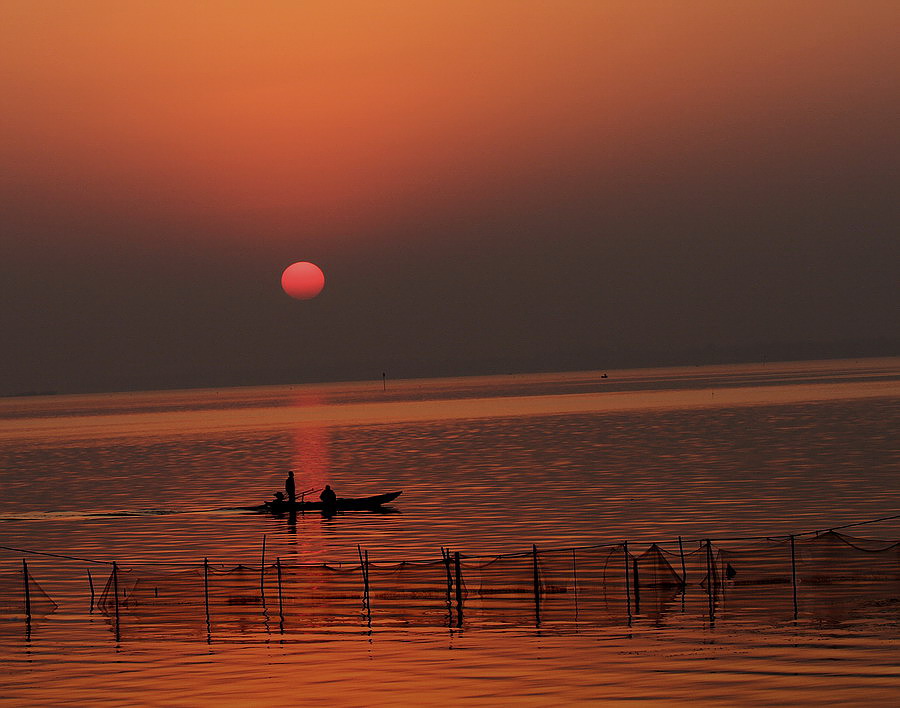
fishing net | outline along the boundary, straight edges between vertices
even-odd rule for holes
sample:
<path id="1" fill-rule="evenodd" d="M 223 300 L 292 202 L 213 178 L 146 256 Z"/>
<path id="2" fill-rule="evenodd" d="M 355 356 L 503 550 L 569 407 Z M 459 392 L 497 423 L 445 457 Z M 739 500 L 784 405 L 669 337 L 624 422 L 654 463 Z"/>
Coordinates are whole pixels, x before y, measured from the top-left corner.
<path id="1" fill-rule="evenodd" d="M 419 561 L 390 564 L 369 564 L 367 571 L 369 583 L 369 610 L 382 622 L 404 626 L 431 626 L 445 624 L 451 621 L 453 596 L 451 585 L 453 575 L 450 560 Z"/>
<path id="2" fill-rule="evenodd" d="M 115 619 L 118 623 L 116 628 L 125 627 L 130 633 L 149 628 L 174 636 L 181 634 L 198 636 L 205 630 L 205 613 L 203 572 L 202 567 L 183 571 L 164 572 L 155 567 L 139 567 L 126 569 L 118 568 L 111 572 L 97 602 L 97 607 L 111 619 Z"/>
<path id="3" fill-rule="evenodd" d="M 900 580 L 900 543 L 859 538 L 831 531 L 796 543 L 797 550 L 798 576 L 803 583 L 830 583 L 848 580 Z"/>
<path id="4" fill-rule="evenodd" d="M 56 609 L 57 605 L 21 564 L 10 570 L 0 572 L 0 634 L 19 633 L 23 619 L 29 624 L 50 614 Z"/>
<path id="5" fill-rule="evenodd" d="M 138 566 L 113 569 L 97 602 L 98 608 L 117 623 L 117 631 L 129 632 L 135 627 L 166 633 L 180 631 L 192 634 L 211 634 L 223 635 L 283 626 L 287 622 L 296 627 L 331 627 L 346 624 L 358 625 L 367 612 L 362 566 L 324 565 L 287 566 L 279 563 L 261 566 L 202 564 L 185 570 L 169 571 L 150 566 Z"/>
<path id="6" fill-rule="evenodd" d="M 541 622 L 589 620 L 595 623 L 614 624 L 626 620 L 632 612 L 656 617 L 664 605 L 681 590 L 681 579 L 655 543 L 638 556 L 626 552 L 624 544 L 612 546 L 577 549 L 532 551 L 532 553 L 498 557 L 482 562 L 471 560 L 462 564 L 465 590 L 467 617 L 474 615 L 483 621 L 515 624 Z"/>
<path id="7" fill-rule="evenodd" d="M 359 626 L 366 617 L 364 578 L 361 564 L 353 566 L 321 564 L 315 565 L 281 566 L 281 585 L 278 584 L 279 565 L 267 570 L 268 607 L 279 610 L 279 597 L 283 610 L 280 614 L 286 624 L 296 628 L 322 627 L 337 628 L 348 626 Z"/>
<path id="8" fill-rule="evenodd" d="M 587 622 L 603 625 L 620 625 L 634 621 L 658 622 L 675 612 L 707 614 L 709 618 L 750 616 L 777 621 L 808 617 L 835 622 L 852 615 L 854 608 L 896 602 L 900 594 L 900 542 L 868 540 L 831 532 L 814 536 L 653 545 L 637 548 L 623 544 L 560 550 L 542 550 L 485 558 L 459 556 L 431 560 L 348 564 L 269 564 L 263 567 L 201 563 L 176 570 L 137 566 L 112 572 L 96 605 L 118 625 L 155 627 L 158 631 L 214 634 L 291 628 L 357 631 L 361 624 L 391 626 L 502 625 L 531 625 L 552 622 Z M 6 581 L 13 589 L 6 592 L 21 613 L 22 572 Z M 34 584 L 34 608 L 43 594 Z"/>
<path id="9" fill-rule="evenodd" d="M 477 619 L 483 623 L 508 623 L 517 624 L 532 621 L 535 613 L 533 559 L 530 555 L 503 557 L 486 560 L 469 559 L 461 561 L 462 594 L 464 598 L 464 616 L 471 620 Z"/>
<path id="10" fill-rule="evenodd" d="M 715 570 L 717 577 L 714 591 L 717 608 L 721 615 L 733 618 L 745 616 L 764 617 L 771 621 L 784 621 L 803 617 L 827 623 L 845 621 L 865 607 L 887 603 L 896 604 L 900 595 L 900 543 L 859 538 L 831 531 L 810 537 L 769 539 L 747 543 L 724 543 L 716 548 Z"/>
<path id="11" fill-rule="evenodd" d="M 30 613 L 34 617 L 44 616 L 54 611 L 58 606 L 34 579 L 22 566 L 18 568 L 0 573 L 0 615 L 19 615 L 23 616 Z"/>

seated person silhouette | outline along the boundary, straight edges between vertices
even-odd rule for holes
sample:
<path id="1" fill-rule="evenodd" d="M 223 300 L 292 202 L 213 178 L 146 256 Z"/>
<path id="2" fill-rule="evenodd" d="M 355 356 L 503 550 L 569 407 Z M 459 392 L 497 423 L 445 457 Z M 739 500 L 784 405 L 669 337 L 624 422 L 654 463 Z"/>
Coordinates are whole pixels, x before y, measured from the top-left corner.
<path id="1" fill-rule="evenodd" d="M 336 494 L 329 485 L 326 485 L 322 492 L 320 494 L 320 498 L 325 508 L 335 508 L 337 499 Z"/>

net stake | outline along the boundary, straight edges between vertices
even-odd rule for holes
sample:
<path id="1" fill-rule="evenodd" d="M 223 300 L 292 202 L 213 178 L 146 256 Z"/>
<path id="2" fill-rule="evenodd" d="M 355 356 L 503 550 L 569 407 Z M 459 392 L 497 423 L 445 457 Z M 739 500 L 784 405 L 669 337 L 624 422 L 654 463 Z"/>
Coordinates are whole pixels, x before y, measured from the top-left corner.
<path id="1" fill-rule="evenodd" d="M 540 625 L 541 603 L 541 592 L 537 551 L 536 544 L 533 544 L 532 548 L 533 564 L 533 583 L 535 610 L 535 617 L 536 625 Z"/>
<path id="2" fill-rule="evenodd" d="M 211 631 L 210 613 L 209 604 L 209 586 L 208 571 L 209 569 L 208 558 L 205 557 L 203 563 L 204 590 L 205 610 L 205 614 L 207 629 L 207 638 L 209 639 Z"/>
<path id="3" fill-rule="evenodd" d="M 640 590 L 639 575 L 638 562 L 635 556 L 632 560 L 634 593 L 635 599 L 635 610 L 636 614 L 640 614 Z"/>
<path id="4" fill-rule="evenodd" d="M 575 611 L 575 620 L 578 621 L 578 586 L 577 569 L 576 556 L 576 551 L 573 547 L 572 552 L 573 583 Z"/>
<path id="5" fill-rule="evenodd" d="M 279 556 L 276 560 L 277 579 L 278 589 L 279 610 L 280 620 L 280 627 L 283 634 L 284 629 L 283 595 L 282 592 L 282 569 Z"/>
<path id="6" fill-rule="evenodd" d="M 791 534 L 790 539 L 791 561 L 792 589 L 793 601 L 793 615 L 795 620 L 798 619 L 798 604 L 797 585 L 796 568 L 795 545 L 795 536 Z"/>
<path id="7" fill-rule="evenodd" d="M 115 617 L 115 633 L 117 643 L 120 639 L 120 618 L 119 607 L 118 584 L 118 573 L 117 564 L 114 560 L 113 565 L 113 581 L 114 595 Z"/>
<path id="8" fill-rule="evenodd" d="M 265 567 L 266 545 L 266 536 L 264 533 L 262 541 L 261 566 L 260 577 L 260 582 L 261 600 L 264 607 L 265 605 L 264 575 Z"/>
<path id="9" fill-rule="evenodd" d="M 441 549 L 441 553 L 445 567 L 447 584 L 446 591 L 446 602 L 448 614 L 448 627 L 452 626 L 453 613 L 452 606 L 452 576 L 450 566 L 450 551 L 442 546 Z"/>
<path id="10" fill-rule="evenodd" d="M 715 622 L 714 613 L 715 600 L 714 597 L 715 590 L 714 581 L 714 563 L 712 558 L 711 541 L 707 539 L 706 544 L 707 580 L 708 606 L 709 617 L 711 625 Z"/>
<path id="11" fill-rule="evenodd" d="M 457 627 L 463 627 L 463 598 L 462 585 L 461 562 L 460 554 L 457 550 L 454 554 L 455 575 L 456 583 L 457 618 Z"/>
<path id="12" fill-rule="evenodd" d="M 628 543 L 627 540 L 623 542 L 625 577 L 627 612 L 629 627 L 631 624 L 632 619 L 631 600 L 630 583 Z"/>
<path id="13" fill-rule="evenodd" d="M 91 595 L 90 606 L 90 611 L 93 612 L 95 601 L 95 591 L 91 573 L 89 568 L 87 568 L 87 573 L 89 584 L 90 591 Z"/>
<path id="14" fill-rule="evenodd" d="M 371 624 L 371 609 L 370 598 L 369 575 L 369 561 L 368 550 L 364 550 L 364 555 L 365 578 L 366 586 L 366 602 L 367 618 L 370 626 Z"/>
<path id="15" fill-rule="evenodd" d="M 371 622 L 371 616 L 369 596 L 368 558 L 368 551 L 363 552 L 359 543 L 357 546 L 364 588 L 364 596 L 363 598 L 368 620 Z"/>
<path id="16" fill-rule="evenodd" d="M 22 562 L 23 572 L 24 590 L 25 612 L 26 618 L 26 622 L 30 623 L 31 617 L 31 606 L 28 570 L 26 561 L 23 557 Z"/>

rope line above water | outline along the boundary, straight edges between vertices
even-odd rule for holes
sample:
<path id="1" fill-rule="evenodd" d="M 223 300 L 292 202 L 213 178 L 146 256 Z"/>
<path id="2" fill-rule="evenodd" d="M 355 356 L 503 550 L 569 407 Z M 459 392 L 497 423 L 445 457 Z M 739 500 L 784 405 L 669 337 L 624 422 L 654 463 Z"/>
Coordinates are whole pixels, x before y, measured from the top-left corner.
<path id="1" fill-rule="evenodd" d="M 900 513 L 838 526 L 834 526 L 802 532 L 749 536 L 711 537 L 680 539 L 681 543 L 699 543 L 729 541 L 756 541 L 760 540 L 787 541 L 792 537 L 797 538 L 887 521 L 900 519 Z M 0 545 L 0 549 L 21 553 L 45 556 L 81 562 L 113 566 L 114 561 L 109 561 L 29 549 Z M 531 556 L 532 551 L 522 551 L 504 554 L 478 555 L 460 554 L 464 558 L 470 560 L 501 559 Z M 580 551 L 621 546 L 625 541 L 562 548 L 542 547 L 542 551 Z M 129 565 L 162 565 L 192 568 L 197 566 L 196 562 L 182 561 L 162 561 L 140 560 Z M 321 562 L 299 563 L 298 566 L 319 566 L 340 569 L 354 565 L 346 562 Z M 380 560 L 379 563 L 432 563 L 434 558 L 422 559 L 407 559 L 396 560 Z M 648 545 L 666 546 L 679 544 L 679 539 L 665 541 L 647 542 Z M 238 564 L 249 569 L 260 566 Z"/>
<path id="2" fill-rule="evenodd" d="M 39 551 L 28 549 L 19 548 L 0 545 L 0 549 L 10 550 L 16 552 L 60 558 L 63 559 L 97 564 L 112 565 L 112 561 L 105 561 L 55 553 Z"/>

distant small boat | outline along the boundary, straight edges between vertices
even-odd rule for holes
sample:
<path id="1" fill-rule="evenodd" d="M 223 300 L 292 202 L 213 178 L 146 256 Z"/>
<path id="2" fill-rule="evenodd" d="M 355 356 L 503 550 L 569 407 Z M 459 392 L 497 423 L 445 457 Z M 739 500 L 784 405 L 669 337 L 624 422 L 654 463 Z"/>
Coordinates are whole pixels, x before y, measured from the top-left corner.
<path id="1" fill-rule="evenodd" d="M 323 511 L 376 510 L 393 501 L 402 494 L 402 490 L 363 498 L 337 498 L 334 505 L 327 505 L 321 501 L 296 501 L 292 504 L 288 500 L 280 501 L 274 500 L 255 507 L 248 507 L 249 510 L 258 511 L 266 511 L 274 513 L 287 513 L 291 511 Z"/>

